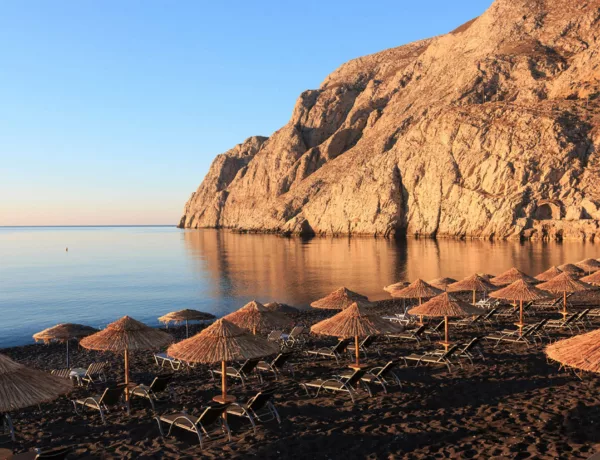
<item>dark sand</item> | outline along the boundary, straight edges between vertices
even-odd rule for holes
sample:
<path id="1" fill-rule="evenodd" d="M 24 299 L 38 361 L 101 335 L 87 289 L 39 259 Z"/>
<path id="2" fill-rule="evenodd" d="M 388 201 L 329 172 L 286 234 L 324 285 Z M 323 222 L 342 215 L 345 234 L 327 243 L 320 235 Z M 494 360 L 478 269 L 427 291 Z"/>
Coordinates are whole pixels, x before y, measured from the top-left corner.
<path id="1" fill-rule="evenodd" d="M 355 404 L 344 394 L 307 397 L 297 382 L 332 373 L 345 366 L 324 360 L 312 362 L 302 355 L 295 356 L 296 381 L 287 377 L 279 382 L 269 381 L 262 386 L 277 388 L 276 405 L 283 420 L 280 426 L 275 421 L 260 425 L 255 435 L 248 422 L 229 417 L 234 442 L 218 439 L 207 442 L 201 452 L 195 437 L 185 433 L 162 440 L 148 403 L 140 399 L 135 401 L 131 418 L 121 411 L 108 414 L 108 425 L 102 425 L 98 413 L 91 412 L 83 417 L 75 415 L 68 399 L 87 394 L 87 390 L 79 388 L 52 403 L 12 413 L 18 439 L 17 450 L 71 444 L 79 446 L 72 458 L 199 458 L 239 458 L 246 457 L 269 458 L 514 458 L 523 459 L 586 458 L 598 450 L 600 413 L 599 377 L 587 374 L 581 382 L 571 374 L 559 372 L 556 363 L 548 364 L 540 346 L 507 345 L 495 350 L 490 343 L 484 347 L 487 361 L 449 373 L 445 368 L 400 368 L 397 372 L 403 383 L 403 389 L 391 388 L 387 396 L 377 387 L 371 399 L 363 392 Z M 156 406 L 160 414 L 184 408 L 194 414 L 220 391 L 219 382 L 212 383 L 204 365 L 189 372 L 179 371 L 173 384 L 178 400 Z M 13 359 L 43 369 L 64 368 L 64 345 L 32 345 L 2 350 Z M 73 353 L 73 366 L 83 366 L 94 360 L 110 360 L 109 378 L 120 379 L 123 365 L 121 356 L 76 349 Z M 415 343 L 379 341 L 383 356 L 370 356 L 366 363 L 372 365 L 383 364 L 389 359 L 416 351 Z M 149 353 L 133 355 L 132 368 L 134 382 L 149 382 L 158 369 Z M 244 402 L 261 387 L 256 380 L 245 390 L 234 384 L 229 391 Z M 310 324 L 334 313 L 325 311 L 298 312 L 298 320 Z M 451 329 L 451 340 L 465 340 L 479 333 L 468 329 L 461 332 Z M 378 309 L 389 312 L 398 311 L 399 306 L 390 300 L 379 304 Z M 310 345 L 332 343 L 336 340 L 313 339 Z M 418 350 L 432 349 L 437 345 L 424 343 Z M 589 295 L 586 303 L 597 303 Z"/>

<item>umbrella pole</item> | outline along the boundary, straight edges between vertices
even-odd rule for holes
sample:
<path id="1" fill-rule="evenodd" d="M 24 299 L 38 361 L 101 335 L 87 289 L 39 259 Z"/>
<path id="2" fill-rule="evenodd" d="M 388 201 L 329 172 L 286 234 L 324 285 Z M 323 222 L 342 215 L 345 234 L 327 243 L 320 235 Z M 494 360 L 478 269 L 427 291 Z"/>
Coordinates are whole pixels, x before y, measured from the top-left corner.
<path id="1" fill-rule="evenodd" d="M 447 352 L 449 344 L 448 335 L 448 316 L 446 316 L 444 317 L 445 325 L 445 338 L 444 347 Z"/>
<path id="2" fill-rule="evenodd" d="M 69 341 L 67 338 L 66 345 L 66 362 L 67 368 L 70 368 L 69 350 Z"/>
<path id="3" fill-rule="evenodd" d="M 473 290 L 473 305 L 477 304 L 476 303 L 476 290 Z"/>
<path id="4" fill-rule="evenodd" d="M 421 327 L 424 323 L 423 322 L 423 315 L 419 315 L 419 324 Z M 422 303 L 422 300 L 420 296 L 419 299 L 419 307 Z"/>
<path id="5" fill-rule="evenodd" d="M 567 297 L 566 290 L 563 294 L 563 313 L 562 311 L 563 318 L 566 318 L 567 314 Z"/>
<path id="6" fill-rule="evenodd" d="M 125 373 L 125 399 L 127 403 L 129 400 L 129 364 L 128 349 L 125 349 L 124 355 Z"/>
<path id="7" fill-rule="evenodd" d="M 188 325 L 188 321 L 186 318 L 186 338 L 189 338 L 189 330 Z"/>
<path id="8" fill-rule="evenodd" d="M 359 360 L 360 351 L 359 350 L 359 338 L 357 334 L 355 337 L 355 349 L 356 365 L 357 367 L 360 365 Z"/>
<path id="9" fill-rule="evenodd" d="M 519 335 L 522 335 L 522 331 L 524 323 L 523 322 L 523 300 L 520 300 L 520 306 L 519 325 Z"/>

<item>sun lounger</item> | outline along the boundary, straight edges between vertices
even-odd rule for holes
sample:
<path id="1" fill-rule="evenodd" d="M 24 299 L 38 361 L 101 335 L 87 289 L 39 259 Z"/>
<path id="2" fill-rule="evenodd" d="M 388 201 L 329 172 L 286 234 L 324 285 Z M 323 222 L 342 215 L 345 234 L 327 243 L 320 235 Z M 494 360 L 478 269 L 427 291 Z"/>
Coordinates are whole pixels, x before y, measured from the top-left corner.
<path id="1" fill-rule="evenodd" d="M 413 340 L 419 343 L 421 342 L 421 339 L 426 338 L 425 332 L 427 325 L 423 324 L 419 328 L 411 330 L 407 330 L 401 333 L 395 334 L 387 334 L 386 336 L 388 340 L 392 339 Z"/>
<path id="2" fill-rule="evenodd" d="M 321 391 L 341 392 L 348 393 L 353 403 L 355 402 L 356 391 L 354 387 L 362 383 L 362 378 L 366 373 L 366 369 L 356 369 L 349 377 L 336 376 L 326 379 L 319 379 L 300 384 L 305 390 L 308 396 L 310 396 L 309 388 L 315 388 L 317 389 L 315 397 L 317 397 Z M 367 391 L 371 394 L 370 388 L 365 384 Z"/>
<path id="3" fill-rule="evenodd" d="M 173 398 L 173 392 L 170 386 L 173 377 L 172 373 L 167 375 L 157 376 L 152 381 L 150 385 L 141 384 L 133 388 L 130 392 L 131 398 L 144 398 L 149 401 L 153 411 L 155 411 L 155 402 L 157 402 Z M 162 397 L 162 395 L 166 394 L 168 395 L 166 397 Z"/>
<path id="4" fill-rule="evenodd" d="M 63 369 L 57 369 L 51 370 L 50 374 L 61 378 L 70 379 L 71 377 L 71 370 L 70 368 L 67 368 Z"/>
<path id="5" fill-rule="evenodd" d="M 163 424 L 168 425 L 169 429 L 166 436 L 170 436 L 173 429 L 175 427 L 194 433 L 198 436 L 201 449 L 203 446 L 203 435 L 210 438 L 208 430 L 212 428 L 220 429 L 227 437 L 231 442 L 231 435 L 230 430 L 225 418 L 221 417 L 230 404 L 215 404 L 207 406 L 197 418 L 184 412 L 154 417 L 158 424 L 160 435 L 164 438 Z"/>
<path id="6" fill-rule="evenodd" d="M 580 331 L 583 330 L 581 329 L 586 330 L 588 326 L 592 326 L 588 316 L 591 310 L 590 308 L 586 308 L 580 312 L 577 318 L 575 319 L 574 324 Z"/>
<path id="7" fill-rule="evenodd" d="M 295 326 L 289 334 L 282 334 L 281 337 L 283 345 L 288 348 L 305 346 L 306 340 L 304 336 L 305 326 Z"/>
<path id="8" fill-rule="evenodd" d="M 519 334 L 519 329 L 511 330 L 507 330 L 494 333 L 484 337 L 487 340 L 496 340 L 494 347 L 498 347 L 501 342 L 516 343 L 523 343 L 529 346 L 532 341 L 537 344 L 537 338 L 541 341 L 543 337 L 542 333 L 544 326 L 549 320 L 546 319 L 523 328 L 522 334 Z"/>
<path id="9" fill-rule="evenodd" d="M 278 380 L 280 373 L 287 369 L 294 377 L 294 371 L 293 366 L 288 362 L 292 355 L 293 354 L 289 353 L 281 353 L 274 358 L 271 362 L 261 361 L 257 364 L 256 369 L 260 372 L 271 372 L 275 375 L 275 380 Z"/>
<path id="10" fill-rule="evenodd" d="M 573 333 L 573 328 L 576 327 L 576 323 L 577 319 L 580 315 L 579 313 L 574 313 L 563 319 L 556 319 L 547 321 L 544 327 L 545 330 L 567 330 L 571 333 Z"/>
<path id="11" fill-rule="evenodd" d="M 432 328 L 427 328 L 423 331 L 425 335 L 429 338 L 430 336 L 434 336 L 441 339 L 443 334 L 445 321 L 443 320 L 439 322 Z"/>
<path id="12" fill-rule="evenodd" d="M 406 356 L 401 357 L 407 367 L 409 361 L 414 361 L 416 366 L 423 364 L 434 364 L 445 365 L 451 373 L 452 369 L 452 365 L 457 364 L 451 361 L 451 359 L 458 350 L 458 346 L 453 344 L 448 350 L 438 354 L 438 352 L 431 352 L 420 354 L 413 354 Z"/>
<path id="13" fill-rule="evenodd" d="M 270 332 L 267 338 L 267 340 L 278 343 L 282 345 L 283 345 L 283 340 L 282 335 L 283 337 L 283 331 L 279 330 L 275 330 Z"/>
<path id="14" fill-rule="evenodd" d="M 106 424 L 105 416 L 105 412 L 109 412 L 109 408 L 121 405 L 122 403 L 122 397 L 125 389 L 125 385 L 118 385 L 120 386 L 105 389 L 102 395 L 96 396 L 92 396 L 82 399 L 72 400 L 75 411 L 79 416 L 81 414 L 78 409 L 79 407 L 88 409 L 99 410 L 103 424 Z M 127 404 L 126 405 L 127 412 L 129 413 L 129 408 Z"/>
<path id="15" fill-rule="evenodd" d="M 33 451 L 13 455 L 8 458 L 11 460 L 35 460 L 39 459 L 54 460 L 62 460 L 66 458 L 74 449 L 70 446 L 66 447 L 61 447 L 49 449 L 37 449 Z"/>
<path id="16" fill-rule="evenodd" d="M 368 336 L 359 343 L 359 351 L 363 353 L 365 357 L 368 357 L 367 353 L 369 349 L 370 350 L 376 352 L 380 357 L 381 353 L 380 350 L 373 345 L 377 338 L 377 336 Z M 353 356 L 355 356 L 355 344 L 351 343 L 347 347 L 346 351 Z"/>
<path id="17" fill-rule="evenodd" d="M 185 364 L 185 363 L 177 359 L 170 356 L 166 353 L 158 353 L 154 354 L 154 358 L 157 365 L 162 368 L 169 364 L 171 368 L 176 371 L 180 370 Z"/>
<path id="18" fill-rule="evenodd" d="M 261 391 L 251 398 L 246 404 L 234 403 L 228 406 L 226 413 L 232 415 L 247 418 L 250 422 L 255 432 L 256 432 L 256 420 L 262 423 L 275 420 L 281 425 L 281 419 L 272 401 L 275 393 L 271 390 L 269 391 Z"/>
<path id="19" fill-rule="evenodd" d="M 77 368 L 71 369 L 70 376 L 71 380 L 76 380 L 77 384 L 80 385 L 94 383 L 106 382 L 105 368 L 108 366 L 108 362 L 96 362 L 89 365 L 87 369 L 81 368 Z"/>
<path id="20" fill-rule="evenodd" d="M 240 380 L 243 387 L 245 387 L 246 382 L 250 376 L 255 370 L 261 359 L 251 359 L 247 360 L 238 368 L 232 365 L 227 367 L 226 371 L 228 377 L 234 378 Z M 215 369 L 209 371 L 213 380 L 215 379 L 214 375 L 221 375 L 222 373 L 221 369 Z M 261 374 L 257 373 L 258 378 L 262 381 Z"/>
<path id="21" fill-rule="evenodd" d="M 334 358 L 338 364 L 342 354 L 345 352 L 350 342 L 350 339 L 341 339 L 335 346 L 331 347 L 324 347 L 319 349 L 313 350 L 307 350 L 306 353 L 309 356 L 313 356 L 314 358 L 321 357 Z"/>
<path id="22" fill-rule="evenodd" d="M 467 359 L 473 365 L 475 359 L 480 358 L 485 362 L 485 357 L 481 349 L 480 345 L 481 341 L 480 337 L 475 337 L 470 341 L 462 346 L 462 349 L 459 345 L 456 352 L 452 356 L 458 359 Z M 438 355 L 443 354 L 446 352 L 442 350 L 430 353 Z"/>
<path id="23" fill-rule="evenodd" d="M 387 386 L 392 386 L 396 385 L 402 387 L 400 379 L 393 371 L 400 360 L 396 359 L 388 362 L 383 366 L 373 368 L 369 370 L 361 377 L 361 381 L 365 382 L 368 384 L 379 384 L 383 387 L 384 393 L 387 393 Z M 350 378 L 354 372 L 353 370 L 347 370 L 340 374 L 342 378 Z"/>

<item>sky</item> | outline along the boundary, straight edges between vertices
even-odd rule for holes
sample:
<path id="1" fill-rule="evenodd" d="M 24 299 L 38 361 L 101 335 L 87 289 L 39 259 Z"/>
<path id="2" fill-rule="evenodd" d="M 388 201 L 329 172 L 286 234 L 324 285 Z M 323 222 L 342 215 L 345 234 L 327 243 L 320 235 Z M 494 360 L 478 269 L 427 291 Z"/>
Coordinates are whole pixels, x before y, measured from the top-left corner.
<path id="1" fill-rule="evenodd" d="M 269 135 L 289 121 L 296 99 L 303 90 L 317 88 L 328 74 L 350 59 L 450 31 L 486 10 L 492 0 L 353 1 L 289 1 L 105 0 L 98 2 L 87 0 L 23 0 L 0 2 L 0 120 L 0 225 L 125 225 L 176 224 L 191 193 L 198 187 L 215 156 L 252 135 Z"/>

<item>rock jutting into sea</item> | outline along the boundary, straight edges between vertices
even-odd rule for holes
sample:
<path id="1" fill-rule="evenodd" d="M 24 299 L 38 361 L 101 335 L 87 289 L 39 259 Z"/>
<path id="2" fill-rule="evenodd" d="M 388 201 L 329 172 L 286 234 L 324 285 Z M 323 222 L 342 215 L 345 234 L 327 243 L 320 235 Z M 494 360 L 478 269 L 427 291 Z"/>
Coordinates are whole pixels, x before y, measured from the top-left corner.
<path id="1" fill-rule="evenodd" d="M 329 75 L 318 89 L 301 93 L 289 122 L 270 137 L 252 137 L 216 158 L 200 187 L 188 201 L 178 226 L 188 228 L 226 228 L 239 231 L 313 235 L 367 235 L 380 236 L 409 235 L 431 237 L 553 239 L 594 239 L 600 235 L 600 65 L 600 1 L 544 0 L 496 0 L 484 14 L 449 33 L 352 60 Z"/>

